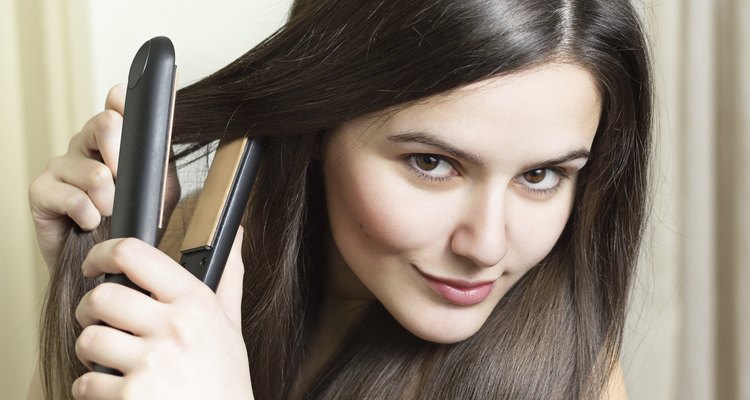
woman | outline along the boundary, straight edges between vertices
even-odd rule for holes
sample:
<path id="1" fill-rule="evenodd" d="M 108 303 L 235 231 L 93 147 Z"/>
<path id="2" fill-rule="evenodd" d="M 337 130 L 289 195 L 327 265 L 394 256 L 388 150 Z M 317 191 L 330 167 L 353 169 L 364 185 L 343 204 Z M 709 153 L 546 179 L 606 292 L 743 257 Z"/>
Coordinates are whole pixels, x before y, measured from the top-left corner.
<path id="1" fill-rule="evenodd" d="M 178 92 L 174 142 L 192 144 L 177 157 L 191 154 L 217 138 L 249 135 L 263 138 L 264 156 L 243 226 L 216 296 L 160 251 L 135 240 L 104 240 L 102 218 L 111 212 L 122 97 L 115 89 L 108 98 L 108 111 L 94 117 L 72 141 L 69 153 L 51 163 L 30 189 L 39 242 L 53 273 L 42 332 L 41 371 L 47 397 L 63 396 L 71 386 L 75 398 L 365 398 L 483 399 L 604 398 L 617 363 L 629 288 L 645 217 L 651 107 L 650 64 L 640 23 L 628 1 L 346 1 L 296 1 L 285 27 L 221 71 Z M 87 278 L 121 272 L 154 294 L 153 299 L 119 286 Z M 123 370 L 123 377 L 87 372 L 93 362 Z M 180 233 L 174 217 L 162 247 Z M 61 245 L 69 219 L 89 234 L 75 227 Z"/>

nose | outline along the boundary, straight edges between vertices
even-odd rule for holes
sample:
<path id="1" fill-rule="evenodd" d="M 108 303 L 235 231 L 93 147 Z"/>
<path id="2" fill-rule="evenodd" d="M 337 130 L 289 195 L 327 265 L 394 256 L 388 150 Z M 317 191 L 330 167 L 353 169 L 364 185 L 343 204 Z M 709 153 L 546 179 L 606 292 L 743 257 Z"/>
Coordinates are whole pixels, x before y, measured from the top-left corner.
<path id="1" fill-rule="evenodd" d="M 451 239 L 451 248 L 454 253 L 470 259 L 478 266 L 485 267 L 492 267 L 498 264 L 506 254 L 507 247 L 504 202 L 504 192 L 498 191 L 493 194 L 484 194 L 480 196 L 476 196 L 474 200 L 469 202 L 463 213 L 463 217 L 456 226 Z"/>

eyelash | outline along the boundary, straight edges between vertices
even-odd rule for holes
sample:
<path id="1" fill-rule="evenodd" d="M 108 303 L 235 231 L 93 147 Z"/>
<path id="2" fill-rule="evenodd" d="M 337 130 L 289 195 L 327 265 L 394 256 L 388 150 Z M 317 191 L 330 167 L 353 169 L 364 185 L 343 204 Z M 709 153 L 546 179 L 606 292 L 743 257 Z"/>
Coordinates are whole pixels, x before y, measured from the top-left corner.
<path id="1" fill-rule="evenodd" d="M 453 178 L 455 175 L 441 176 L 436 176 L 428 174 L 422 169 L 416 166 L 416 158 L 428 156 L 436 158 L 440 162 L 449 164 L 454 171 L 457 169 L 451 159 L 435 154 L 425 153 L 415 153 L 413 154 L 408 154 L 405 159 L 406 163 L 410 170 L 416 174 L 419 178 L 432 183 L 438 183 L 445 182 Z"/>
<path id="2" fill-rule="evenodd" d="M 454 178 L 457 175 L 439 176 L 434 176 L 427 173 L 416 165 L 416 157 L 421 157 L 428 156 L 436 158 L 439 162 L 449 164 L 453 170 L 457 172 L 454 161 L 448 158 L 437 154 L 425 153 L 415 153 L 406 155 L 405 160 L 407 167 L 419 178 L 431 183 L 442 183 Z M 559 190 L 562 186 L 564 181 L 568 179 L 569 175 L 564 168 L 548 166 L 549 167 L 537 167 L 524 172 L 518 176 L 514 178 L 514 182 L 522 179 L 524 174 L 538 170 L 547 170 L 553 172 L 558 176 L 559 180 L 555 186 L 544 189 L 534 189 L 522 183 L 518 183 L 523 189 L 533 195 L 543 198 L 550 196 Z"/>
<path id="3" fill-rule="evenodd" d="M 546 198 L 551 196 L 555 193 L 562 187 L 565 180 L 569 177 L 565 170 L 559 167 L 541 167 L 532 169 L 523 173 L 518 177 L 513 180 L 520 179 L 526 173 L 538 170 L 548 170 L 554 173 L 558 176 L 558 181 L 556 185 L 552 187 L 543 189 L 535 189 L 528 186 L 522 183 L 519 183 L 523 190 L 525 190 L 533 195 L 537 196 L 541 198 Z"/>

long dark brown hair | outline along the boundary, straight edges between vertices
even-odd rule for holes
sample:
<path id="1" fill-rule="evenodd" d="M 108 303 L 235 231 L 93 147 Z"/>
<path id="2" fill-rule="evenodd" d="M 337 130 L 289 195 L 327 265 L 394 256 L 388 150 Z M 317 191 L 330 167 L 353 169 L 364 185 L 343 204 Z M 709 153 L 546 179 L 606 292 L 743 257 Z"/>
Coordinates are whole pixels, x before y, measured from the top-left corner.
<path id="1" fill-rule="evenodd" d="M 628 0 L 300 0 L 295 3 L 286 24 L 269 38 L 220 71 L 178 92 L 173 139 L 194 151 L 219 138 L 248 135 L 263 138 L 264 158 L 245 219 L 243 325 L 255 397 L 262 400 L 288 398 L 317 317 L 327 221 L 319 159 L 324 136 L 344 122 L 380 110 L 396 107 L 481 80 L 553 62 L 574 64 L 588 70 L 596 81 L 602 101 L 601 118 L 588 165 L 580 172 L 575 205 L 568 223 L 553 250 L 505 295 L 480 331 L 463 342 L 447 345 L 425 342 L 406 331 L 379 305 L 373 305 L 305 394 L 305 399 L 547 399 L 598 398 L 619 354 L 630 283 L 638 253 L 647 206 L 648 161 L 650 156 L 652 92 L 649 58 L 642 25 Z M 78 266 L 90 247 L 104 237 L 104 228 L 86 234 L 73 227 L 58 265 L 53 269 L 41 336 L 41 365 L 47 397 L 65 396 L 73 380 L 86 371 L 74 354 L 74 342 L 80 330 L 72 314 L 81 296 L 98 282 L 83 280 Z"/>

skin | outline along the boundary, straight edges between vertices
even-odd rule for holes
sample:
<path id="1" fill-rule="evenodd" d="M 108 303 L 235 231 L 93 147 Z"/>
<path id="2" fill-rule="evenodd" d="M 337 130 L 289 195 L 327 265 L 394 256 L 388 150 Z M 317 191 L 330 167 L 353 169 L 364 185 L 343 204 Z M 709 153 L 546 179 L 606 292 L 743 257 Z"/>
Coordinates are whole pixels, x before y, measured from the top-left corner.
<path id="1" fill-rule="evenodd" d="M 380 301 L 400 324 L 419 338 L 440 343 L 454 343 L 470 337 L 480 329 L 497 303 L 513 284 L 549 253 L 567 223 L 575 197 L 575 185 L 578 171 L 585 166 L 600 118 L 600 96 L 588 71 L 570 64 L 549 64 L 540 68 L 484 81 L 406 107 L 370 115 L 344 124 L 328 139 L 324 153 L 324 175 L 332 238 L 328 251 L 326 296 L 323 303 L 322 316 L 296 386 L 297 390 L 308 385 L 370 301 Z M 426 283 L 423 273 L 442 278 L 495 282 L 486 300 L 472 306 L 456 305 L 442 297 Z M 546 170 L 544 178 L 528 172 Z M 555 164 L 547 161 L 568 158 Z"/>
<path id="2" fill-rule="evenodd" d="M 588 72 L 569 64 L 552 64 L 531 71 L 490 79 L 400 110 L 392 114 L 370 116 L 344 124 L 329 141 L 323 162 L 331 228 L 336 245 L 332 248 L 329 266 L 333 289 L 340 297 L 358 300 L 378 299 L 408 331 L 428 341 L 451 344 L 468 338 L 479 330 L 497 303 L 513 284 L 549 253 L 564 228 L 574 203 L 576 174 L 585 164 L 598 125 L 600 110 L 599 94 Z M 449 302 L 430 287 L 422 274 L 443 278 L 495 282 L 487 299 L 469 307 Z M 549 165 L 548 161 L 567 157 L 567 160 Z"/>
<path id="3" fill-rule="evenodd" d="M 599 98 L 590 75 L 573 65 L 551 64 L 531 71 L 488 80 L 413 105 L 347 122 L 328 139 L 323 161 L 332 235 L 328 251 L 327 288 L 323 302 L 322 321 L 314 333 L 312 350 L 297 380 L 297 389 L 303 388 L 334 351 L 364 305 L 378 299 L 407 330 L 424 339 L 442 343 L 454 343 L 474 334 L 509 287 L 548 253 L 561 233 L 573 206 L 576 172 L 585 165 L 585 156 L 550 165 L 546 161 L 590 149 L 599 117 Z M 113 239 L 95 246 L 81 268 L 88 278 L 107 273 L 125 273 L 133 282 L 155 294 L 151 298 L 115 284 L 102 284 L 84 296 L 75 315 L 85 330 L 76 343 L 76 354 L 85 364 L 104 363 L 125 372 L 124 378 L 89 371 L 75 382 L 71 391 L 77 399 L 140 398 L 211 398 L 216 387 L 230 388 L 221 398 L 253 398 L 239 319 L 243 267 L 237 239 L 218 290 L 215 295 L 164 253 L 135 239 Z M 122 87 L 112 90 L 105 111 L 92 119 L 71 142 L 69 152 L 50 165 L 30 187 L 30 199 L 40 246 L 49 265 L 53 265 L 60 245 L 57 232 L 67 217 L 92 230 L 111 209 L 118 140 L 116 129 L 121 123 Z M 496 282 L 487 299 L 470 306 L 454 305 L 431 289 L 417 270 L 443 278 Z M 532 189 L 557 185 L 556 177 L 551 168 L 566 176 L 553 191 L 541 193 Z M 440 156 L 415 162 L 414 153 Z M 526 174 L 535 170 L 546 171 L 546 177 L 536 184 L 539 174 Z M 426 179 L 423 174 L 441 176 L 439 182 Z M 446 151 L 445 146 L 460 150 L 460 155 Z M 90 179 L 93 164 L 98 179 Z M 421 136 L 402 136 L 419 131 Z"/>

